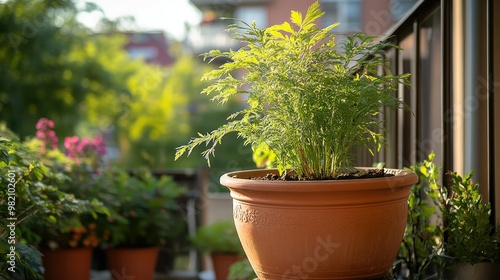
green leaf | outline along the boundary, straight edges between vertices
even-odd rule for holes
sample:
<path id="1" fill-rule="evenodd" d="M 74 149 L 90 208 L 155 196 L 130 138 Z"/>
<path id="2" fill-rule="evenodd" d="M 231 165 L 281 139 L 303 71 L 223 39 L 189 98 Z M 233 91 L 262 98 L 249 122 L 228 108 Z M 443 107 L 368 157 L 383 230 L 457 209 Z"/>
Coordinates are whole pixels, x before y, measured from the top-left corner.
<path id="1" fill-rule="evenodd" d="M 288 22 L 284 22 L 284 23 L 280 25 L 281 29 L 286 32 L 293 34 L 295 32 L 294 30 Z"/>
<path id="2" fill-rule="evenodd" d="M 292 23 L 296 24 L 297 26 L 301 26 L 302 24 L 302 13 L 301 13 L 297 11 L 291 11 L 291 15 L 290 19 Z"/>
<path id="3" fill-rule="evenodd" d="M 422 211 L 423 209 L 422 215 L 425 217 L 429 217 L 433 215 L 436 211 L 436 209 L 432 206 L 422 206 Z"/>
<path id="4" fill-rule="evenodd" d="M 57 218 L 55 216 L 51 215 L 50 214 L 47 218 L 47 220 L 49 223 L 56 224 L 57 222 Z"/>
<path id="5" fill-rule="evenodd" d="M 430 176 L 429 175 L 427 168 L 424 166 L 420 166 L 420 170 L 419 170 L 422 175 L 426 177 Z"/>

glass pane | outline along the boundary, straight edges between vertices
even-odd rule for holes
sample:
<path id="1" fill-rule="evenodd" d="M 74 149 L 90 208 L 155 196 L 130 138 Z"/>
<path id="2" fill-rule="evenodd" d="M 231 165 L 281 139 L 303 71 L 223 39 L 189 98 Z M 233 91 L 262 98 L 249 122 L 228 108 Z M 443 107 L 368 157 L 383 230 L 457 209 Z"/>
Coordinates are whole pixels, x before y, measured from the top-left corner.
<path id="1" fill-rule="evenodd" d="M 443 116 L 442 112 L 443 108 L 442 94 L 442 50 L 440 9 L 437 9 L 421 22 L 419 33 L 420 37 L 419 55 L 420 53 L 420 66 L 419 98 L 420 96 L 418 115 L 420 130 L 420 136 L 417 145 L 418 152 L 417 159 L 421 160 L 425 159 L 430 152 L 434 151 L 436 155 L 434 162 L 438 165 L 442 165 L 443 145 Z"/>
<path id="2" fill-rule="evenodd" d="M 360 2 L 354 1 L 352 2 L 345 2 L 341 3 L 342 7 L 341 8 L 341 13 L 343 14 L 344 22 L 348 25 L 350 30 L 358 31 L 360 30 L 361 16 L 361 7 Z"/>
<path id="3" fill-rule="evenodd" d="M 392 15 L 394 20 L 397 21 L 403 18 L 411 9 L 418 1 L 416 0 L 391 0 L 391 9 Z"/>
<path id="4" fill-rule="evenodd" d="M 342 23 L 335 29 L 335 32 L 353 32 L 360 31 L 362 10 L 360 1 L 352 1 L 339 0 L 335 1 L 321 1 L 321 7 L 325 14 L 322 20 L 322 26 L 325 27 L 329 25 L 338 22 Z"/>

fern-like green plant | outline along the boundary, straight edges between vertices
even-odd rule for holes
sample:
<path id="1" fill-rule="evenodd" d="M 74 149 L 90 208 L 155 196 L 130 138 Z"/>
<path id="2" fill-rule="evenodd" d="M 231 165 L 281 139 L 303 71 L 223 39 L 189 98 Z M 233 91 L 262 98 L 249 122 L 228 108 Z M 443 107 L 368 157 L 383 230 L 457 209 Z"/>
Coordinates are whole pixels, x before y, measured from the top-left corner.
<path id="1" fill-rule="evenodd" d="M 281 174 L 292 168 L 301 179 L 319 179 L 336 178 L 339 174 L 352 167 L 353 161 L 349 152 L 356 147 L 366 147 L 371 153 L 373 148 L 380 149 L 384 137 L 380 133 L 382 126 L 377 116 L 383 106 L 395 109 L 406 106 L 394 94 L 398 84 L 409 84 L 408 74 L 393 75 L 387 61 L 383 57 L 387 49 L 397 47 L 387 42 L 376 42 L 374 37 L 359 33 L 344 36 L 342 42 L 336 42 L 336 34 L 331 31 L 339 24 L 333 24 L 324 28 L 317 27 L 316 23 L 324 13 L 320 9 L 319 2 L 314 2 L 304 16 L 299 12 L 292 10 L 290 21 L 263 29 L 257 28 L 255 23 L 251 24 L 238 20 L 228 28 L 243 45 L 240 49 L 227 51 L 213 50 L 204 55 L 206 60 L 224 59 L 225 63 L 219 68 L 205 74 L 202 79 L 215 81 L 202 92 L 215 95 L 211 100 L 222 103 L 239 94 L 246 96 L 248 106 L 228 117 L 228 123 L 209 133 L 203 134 L 177 149 L 176 159 L 185 153 L 190 154 L 196 146 L 205 144 L 209 147 L 202 153 L 210 163 L 209 157 L 214 155 L 216 146 L 227 133 L 235 132 L 245 139 L 245 143 L 257 147 L 264 142 L 276 155 L 276 161 Z"/>
<path id="2" fill-rule="evenodd" d="M 494 225 L 490 224 L 491 203 L 487 202 L 485 204 L 479 191 L 479 184 L 472 182 L 473 170 L 471 171 L 463 176 L 455 172 L 449 172 L 447 173 L 450 178 L 450 185 L 448 188 L 444 187 L 442 191 L 446 193 L 447 198 L 441 206 L 440 204 L 444 222 L 444 245 L 443 243 L 444 254 L 452 257 L 454 262 L 460 264 L 466 263 L 473 264 L 481 262 L 496 262 L 500 261 L 500 225 Z"/>

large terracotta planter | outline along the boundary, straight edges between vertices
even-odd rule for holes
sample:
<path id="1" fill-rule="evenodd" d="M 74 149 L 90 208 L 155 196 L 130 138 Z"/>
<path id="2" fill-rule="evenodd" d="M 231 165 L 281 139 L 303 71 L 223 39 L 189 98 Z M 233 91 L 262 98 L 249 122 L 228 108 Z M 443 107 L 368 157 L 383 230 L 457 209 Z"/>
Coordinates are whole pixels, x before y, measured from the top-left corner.
<path id="1" fill-rule="evenodd" d="M 108 268 L 112 275 L 113 279 L 127 279 L 148 280 L 152 280 L 154 276 L 155 268 L 159 250 L 158 246 L 148 248 L 118 249 L 111 249 L 107 250 Z"/>
<path id="2" fill-rule="evenodd" d="M 248 178 L 264 176 L 271 170 L 253 170 L 227 173 L 221 177 L 221 184 L 229 188 L 233 199 L 233 214 L 236 228 L 246 254 L 260 280 L 291 279 L 366 279 L 383 277 L 389 271 L 398 252 L 405 229 L 408 209 L 407 202 L 411 186 L 417 182 L 418 178 L 413 172 L 389 169 L 385 171 L 396 176 L 380 178 L 349 180 L 301 181 L 286 182 L 282 181 L 248 180 Z"/>
<path id="3" fill-rule="evenodd" d="M 235 254 L 224 254 L 212 253 L 211 256 L 212 263 L 216 279 L 217 280 L 226 280 L 228 279 L 229 271 L 230 266 L 235 263 L 241 260 L 242 260 L 243 257 L 239 255 Z"/>
<path id="4" fill-rule="evenodd" d="M 92 248 L 79 248 L 77 249 L 69 249 L 47 250 L 42 250 L 42 260 L 44 268 L 44 280 L 59 280 L 63 279 L 82 280 L 89 280 L 90 276 L 92 257 Z"/>

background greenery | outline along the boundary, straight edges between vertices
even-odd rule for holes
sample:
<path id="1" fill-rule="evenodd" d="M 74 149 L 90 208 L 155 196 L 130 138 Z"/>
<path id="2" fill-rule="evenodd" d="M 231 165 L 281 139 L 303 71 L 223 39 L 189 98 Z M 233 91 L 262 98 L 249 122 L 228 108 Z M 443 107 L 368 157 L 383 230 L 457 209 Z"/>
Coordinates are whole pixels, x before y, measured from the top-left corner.
<path id="1" fill-rule="evenodd" d="M 206 167 L 202 157 L 194 156 L 174 162 L 175 148 L 200 131 L 211 131 L 220 125 L 228 115 L 238 110 L 239 102 L 234 100 L 227 106 L 222 107 L 209 102 L 209 97 L 199 94 L 207 83 L 200 81 L 202 74 L 210 67 L 200 59 L 184 52 L 181 43 L 170 41 L 172 55 L 175 59 L 175 64 L 165 68 L 149 65 L 142 61 L 130 59 L 123 48 L 126 38 L 120 35 L 121 22 L 131 19 L 102 20 L 99 34 L 93 33 L 76 20 L 77 14 L 99 9 L 93 4 L 78 10 L 73 0 L 9 0 L 0 3 L 0 32 L 6 36 L 0 36 L 0 74 L 2 78 L 0 85 L 0 119 L 22 139 L 34 134 L 34 125 L 39 118 L 46 117 L 56 122 L 55 132 L 62 137 L 77 134 L 82 136 L 100 134 L 104 135 L 108 144 L 119 151 L 119 157 L 114 159 L 115 163 L 123 167 L 154 167 L 167 168 Z M 217 157 L 213 162 L 214 171 L 253 166 L 250 149 L 242 146 L 242 140 L 233 137 L 224 142 Z"/>

